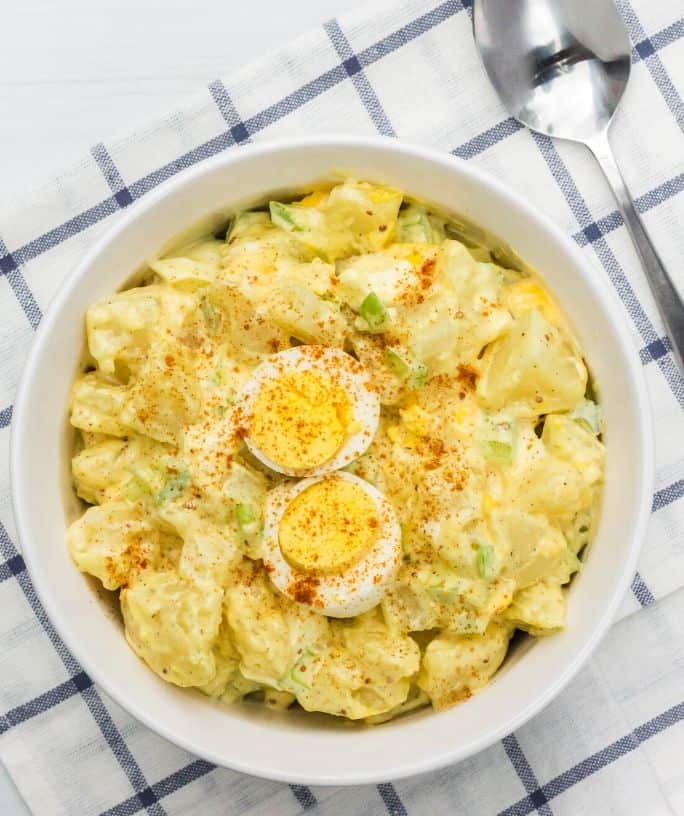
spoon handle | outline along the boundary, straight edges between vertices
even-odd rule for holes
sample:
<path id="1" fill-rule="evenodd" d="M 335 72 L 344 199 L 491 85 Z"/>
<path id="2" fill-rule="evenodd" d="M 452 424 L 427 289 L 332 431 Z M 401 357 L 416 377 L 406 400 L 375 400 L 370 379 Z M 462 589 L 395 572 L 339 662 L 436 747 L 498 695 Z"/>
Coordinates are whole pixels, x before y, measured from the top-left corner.
<path id="1" fill-rule="evenodd" d="M 666 329 L 680 374 L 684 377 L 684 302 L 663 264 L 656 250 L 643 227 L 630 194 L 617 164 L 609 142 L 607 131 L 603 131 L 599 136 L 589 142 L 588 145 L 599 163 L 612 189 L 620 211 L 642 262 L 650 287 Z"/>

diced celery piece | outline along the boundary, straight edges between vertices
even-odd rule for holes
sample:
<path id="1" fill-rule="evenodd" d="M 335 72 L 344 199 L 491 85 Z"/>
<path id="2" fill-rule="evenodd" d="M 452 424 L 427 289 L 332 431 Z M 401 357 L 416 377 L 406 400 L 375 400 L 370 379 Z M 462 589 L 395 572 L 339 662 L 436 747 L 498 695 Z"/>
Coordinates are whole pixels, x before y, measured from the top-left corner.
<path id="1" fill-rule="evenodd" d="M 410 372 L 410 366 L 403 358 L 399 352 L 392 348 L 386 348 L 386 359 L 388 366 L 398 379 L 403 380 L 407 378 Z"/>
<path id="2" fill-rule="evenodd" d="M 502 464 L 511 464 L 512 460 L 512 445 L 494 440 L 487 440 L 484 444 L 484 450 L 486 458 L 492 461 Z"/>
<path id="3" fill-rule="evenodd" d="M 398 379 L 405 382 L 410 388 L 415 389 L 421 388 L 426 384 L 429 372 L 427 366 L 423 363 L 412 360 L 409 354 L 404 350 L 390 347 L 386 349 L 386 363 L 390 369 Z"/>
<path id="4" fill-rule="evenodd" d="M 276 201 L 270 201 L 269 208 L 272 222 L 277 226 L 287 231 L 300 231 L 304 228 L 297 223 L 294 216 L 294 212 L 292 207 Z"/>
<path id="5" fill-rule="evenodd" d="M 359 308 L 359 315 L 360 321 L 357 327 L 371 333 L 381 333 L 385 331 L 389 324 L 389 315 L 387 309 L 378 297 L 376 293 L 372 292 L 366 296 Z"/>
<path id="6" fill-rule="evenodd" d="M 602 433 L 602 414 L 600 406 L 588 399 L 584 399 L 569 413 L 569 417 L 580 423 L 589 429 L 593 434 L 597 436 Z"/>
<path id="7" fill-rule="evenodd" d="M 445 588 L 443 584 L 439 584 L 428 587 L 428 591 L 435 601 L 444 604 L 451 604 L 458 600 L 459 596 L 463 593 L 455 589 L 450 590 Z"/>
<path id="8" fill-rule="evenodd" d="M 216 335 L 221 327 L 221 316 L 216 307 L 205 295 L 200 301 L 200 310 L 202 314 L 207 331 L 211 335 Z"/>
<path id="9" fill-rule="evenodd" d="M 507 417 L 497 416 L 489 416 L 485 418 L 481 436 L 483 453 L 488 460 L 501 465 L 508 465 L 512 464 L 515 432 L 516 432 L 516 423 Z"/>
<path id="10" fill-rule="evenodd" d="M 289 673 L 289 678 L 295 685 L 305 689 L 310 689 L 310 669 L 313 660 L 317 654 L 307 647 L 304 652 L 291 669 Z"/>
<path id="11" fill-rule="evenodd" d="M 258 531 L 258 525 L 256 515 L 254 508 L 250 505 L 238 503 L 235 508 L 235 514 L 238 525 L 243 534 L 250 535 Z"/>
<path id="12" fill-rule="evenodd" d="M 189 471 L 183 470 L 167 481 L 165 485 L 156 496 L 155 500 L 158 505 L 174 499 L 181 495 L 189 483 L 190 479 Z"/>
<path id="13" fill-rule="evenodd" d="M 149 485 L 141 479 L 136 476 L 134 476 L 127 484 L 125 488 L 125 495 L 127 499 L 134 502 L 149 496 L 151 495 L 151 490 Z"/>
<path id="14" fill-rule="evenodd" d="M 404 243 L 429 243 L 436 244 L 440 243 L 445 239 L 444 220 L 429 214 L 425 207 L 415 204 L 411 204 L 401 211 L 397 219 L 396 232 L 396 241 Z"/>
<path id="15" fill-rule="evenodd" d="M 217 406 L 216 410 L 219 417 L 223 417 L 228 409 L 235 403 L 236 398 L 236 394 L 235 390 L 231 388 L 227 388 L 224 395 L 223 403 Z"/>
<path id="16" fill-rule="evenodd" d="M 410 387 L 414 389 L 419 389 L 425 386 L 428 378 L 428 367 L 423 363 L 415 363 L 409 382 Z"/>
<path id="17" fill-rule="evenodd" d="M 495 549 L 490 545 L 484 544 L 480 544 L 477 553 L 476 560 L 478 572 L 483 579 L 488 580 L 492 579 L 496 575 L 495 562 Z"/>

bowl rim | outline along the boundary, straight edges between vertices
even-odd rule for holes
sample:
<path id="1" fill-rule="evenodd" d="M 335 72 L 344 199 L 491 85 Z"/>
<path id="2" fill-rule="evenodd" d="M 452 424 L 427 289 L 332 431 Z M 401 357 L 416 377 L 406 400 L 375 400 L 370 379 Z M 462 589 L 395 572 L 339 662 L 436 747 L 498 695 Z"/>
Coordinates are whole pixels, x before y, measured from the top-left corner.
<path id="1" fill-rule="evenodd" d="M 380 783 L 426 773 L 460 761 L 491 746 L 538 714 L 561 692 L 586 663 L 609 628 L 633 578 L 650 514 L 655 465 L 652 414 L 643 370 L 623 316 L 619 313 L 617 297 L 597 268 L 593 268 L 573 240 L 546 215 L 524 199 L 522 195 L 486 171 L 447 152 L 381 135 L 364 137 L 331 134 L 314 137 L 276 139 L 243 146 L 208 159 L 175 175 L 132 205 L 117 222 L 103 233 L 59 286 L 32 341 L 16 394 L 10 438 L 10 474 L 12 505 L 17 532 L 26 566 L 41 603 L 61 639 L 93 681 L 132 717 L 168 741 L 216 765 L 274 781 L 310 785 L 350 785 Z M 456 169 L 499 197 L 559 243 L 577 266 L 588 270 L 581 282 L 613 317 L 612 326 L 622 361 L 633 382 L 642 462 L 640 499 L 628 554 L 623 561 L 604 612 L 566 669 L 534 700 L 467 743 L 446 751 L 417 757 L 401 766 L 352 776 L 342 773 L 312 776 L 292 774 L 273 765 L 257 767 L 234 756 L 228 762 L 224 756 L 196 745 L 191 737 L 175 733 L 163 722 L 155 721 L 127 690 L 110 682 L 105 670 L 90 662 L 87 649 L 78 643 L 52 594 L 49 581 L 43 581 L 36 566 L 39 548 L 33 546 L 25 520 L 31 510 L 23 494 L 27 476 L 22 463 L 22 444 L 31 435 L 27 420 L 29 391 L 36 376 L 39 352 L 59 322 L 63 307 L 105 248 L 117 240 L 128 227 L 151 210 L 168 195 L 213 174 L 218 168 L 239 164 L 245 159 L 278 152 L 301 151 L 321 147 L 380 150 L 441 165 L 447 172 Z"/>

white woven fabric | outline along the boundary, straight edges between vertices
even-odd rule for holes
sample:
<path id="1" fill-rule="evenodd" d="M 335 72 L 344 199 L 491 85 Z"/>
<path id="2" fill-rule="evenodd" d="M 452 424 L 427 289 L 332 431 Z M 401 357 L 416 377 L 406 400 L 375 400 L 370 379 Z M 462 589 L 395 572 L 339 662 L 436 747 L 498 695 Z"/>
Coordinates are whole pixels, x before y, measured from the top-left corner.
<path id="1" fill-rule="evenodd" d="M 90 245 L 116 221 L 123 209 L 181 169 L 248 140 L 327 132 L 367 134 L 379 132 L 438 147 L 476 163 L 521 190 L 582 246 L 600 274 L 609 274 L 619 294 L 644 366 L 656 418 L 657 470 L 654 512 L 637 575 L 616 624 L 591 662 L 561 697 L 520 731 L 480 755 L 441 772 L 391 784 L 350 789 L 310 788 L 265 782 L 211 766 L 158 738 L 102 695 L 61 644 L 40 607 L 19 552 L 10 507 L 6 467 L 0 476 L 0 755 L 31 809 L 39 816 L 148 813 L 211 816 L 215 814 L 428 814 L 434 813 L 493 814 L 684 814 L 684 500 L 684 383 L 676 371 L 659 320 L 628 237 L 597 167 L 584 149 L 530 135 L 508 118 L 487 82 L 472 43 L 469 12 L 458 0 L 404 0 L 355 12 L 203 90 L 145 129 L 96 147 L 80 163 L 0 213 L 0 449 L 6 462 L 13 395 L 32 336 L 53 294 Z M 633 78 L 614 127 L 614 142 L 627 181 L 665 263 L 684 287 L 684 100 L 684 21 L 681 0 L 618 0 L 635 45 Z"/>

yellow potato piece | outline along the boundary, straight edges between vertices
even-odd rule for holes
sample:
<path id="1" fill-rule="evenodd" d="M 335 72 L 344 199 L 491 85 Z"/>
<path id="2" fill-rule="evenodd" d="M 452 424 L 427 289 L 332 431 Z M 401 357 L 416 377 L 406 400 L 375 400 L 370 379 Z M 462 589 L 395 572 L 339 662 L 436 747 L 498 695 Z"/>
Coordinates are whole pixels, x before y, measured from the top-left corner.
<path id="1" fill-rule="evenodd" d="M 559 309 L 547 291 L 537 282 L 531 278 L 525 278 L 511 285 L 506 291 L 505 300 L 508 307 L 513 313 L 517 317 L 533 309 L 539 309 L 547 320 L 555 325 L 562 323 L 562 317 Z"/>
<path id="2" fill-rule="evenodd" d="M 465 635 L 444 631 L 434 638 L 426 648 L 417 682 L 419 687 L 427 693 L 435 709 L 442 710 L 470 697 L 474 692 L 485 685 L 500 666 L 506 654 L 512 630 L 511 626 L 491 622 L 484 634 Z"/>

